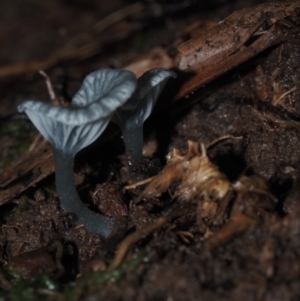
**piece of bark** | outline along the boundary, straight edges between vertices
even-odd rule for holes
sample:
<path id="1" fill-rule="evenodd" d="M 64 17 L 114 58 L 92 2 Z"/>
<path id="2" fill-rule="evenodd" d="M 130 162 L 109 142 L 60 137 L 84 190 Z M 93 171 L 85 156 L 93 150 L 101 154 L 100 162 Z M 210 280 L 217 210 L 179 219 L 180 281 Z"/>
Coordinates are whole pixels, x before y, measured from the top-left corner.
<path id="1" fill-rule="evenodd" d="M 9 181 L 2 185 L 6 188 L 0 188 L 0 205 L 1 205 L 12 199 L 16 197 L 27 189 L 33 186 L 54 172 L 54 165 L 52 151 L 50 150 L 42 154 L 34 157 L 30 157 L 28 160 L 22 161 L 19 165 L 14 167 L 18 172 L 11 177 Z M 27 162 L 31 160 L 34 160 L 29 164 Z"/>
<path id="2" fill-rule="evenodd" d="M 38 273 L 42 271 L 48 274 L 53 274 L 57 269 L 55 261 L 52 257 L 49 252 L 47 252 L 46 248 L 39 248 L 41 249 L 34 250 L 14 257 L 8 262 L 8 266 L 15 271 L 19 272 L 24 279 L 29 279 Z"/>
<path id="3" fill-rule="evenodd" d="M 235 12 L 215 26 L 201 33 L 197 36 L 182 44 L 177 48 L 179 52 L 180 58 L 179 68 L 184 71 L 191 72 L 190 78 L 184 83 L 175 97 L 176 100 L 186 96 L 214 79 L 246 61 L 268 48 L 284 41 L 290 29 L 299 24 L 299 18 L 300 4 L 297 2 L 273 2 L 262 4 Z"/>
<path id="4" fill-rule="evenodd" d="M 93 202 L 97 207 L 103 214 L 114 218 L 125 217 L 128 215 L 128 208 L 125 203 L 122 199 L 121 190 L 121 184 L 116 182 L 105 182 L 96 186 L 95 191 L 92 195 Z"/>

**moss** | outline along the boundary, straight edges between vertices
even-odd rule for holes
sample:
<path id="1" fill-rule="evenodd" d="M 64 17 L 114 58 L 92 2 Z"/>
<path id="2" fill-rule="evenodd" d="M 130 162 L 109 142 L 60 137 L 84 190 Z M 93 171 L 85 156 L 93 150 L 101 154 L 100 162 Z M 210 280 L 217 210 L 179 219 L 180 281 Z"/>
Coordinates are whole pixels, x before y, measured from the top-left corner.
<path id="1" fill-rule="evenodd" d="M 119 268 L 111 271 L 101 272 L 92 272 L 83 276 L 84 277 L 80 278 L 75 282 L 69 285 L 65 291 L 64 295 L 65 299 L 63 300 L 73 300 L 71 301 L 80 300 L 80 295 L 84 295 L 88 292 L 96 292 L 102 289 L 105 284 L 109 282 L 116 282 L 124 278 L 127 270 L 131 270 L 137 267 L 143 260 L 143 258 L 135 258 L 125 263 Z"/>
<path id="2" fill-rule="evenodd" d="M 0 301 L 38 301 L 42 299 L 47 300 L 65 301 L 72 300 L 72 301 L 79 300 L 81 296 L 89 292 L 96 292 L 102 289 L 104 285 L 110 282 L 116 282 L 124 278 L 126 274 L 126 271 L 134 269 L 142 262 L 146 260 L 139 257 L 128 261 L 119 268 L 112 271 L 100 272 L 92 272 L 63 287 L 48 275 L 44 273 L 39 273 L 30 279 L 23 279 L 19 271 L 16 271 L 10 268 L 5 268 L 5 274 L 12 280 L 10 280 L 13 285 L 12 289 L 8 291 L 0 293 Z"/>
<path id="3" fill-rule="evenodd" d="M 54 295 L 60 296 L 60 291 L 59 293 L 60 288 L 58 284 L 45 273 L 40 273 L 36 275 L 30 279 L 23 279 L 16 273 L 12 273 L 9 275 L 13 276 L 13 281 L 14 285 L 12 289 L 0 295 L 0 301 L 4 300 L 7 301 L 40 301 L 41 299 L 48 300 L 53 300 Z"/>
<path id="4" fill-rule="evenodd" d="M 29 122 L 25 120 L 15 120 L 5 124 L 0 127 L 0 141 L 5 141 L 7 146 L 1 149 L 0 169 L 9 165 L 19 157 L 27 151 L 37 133 L 37 132 L 33 125 Z"/>

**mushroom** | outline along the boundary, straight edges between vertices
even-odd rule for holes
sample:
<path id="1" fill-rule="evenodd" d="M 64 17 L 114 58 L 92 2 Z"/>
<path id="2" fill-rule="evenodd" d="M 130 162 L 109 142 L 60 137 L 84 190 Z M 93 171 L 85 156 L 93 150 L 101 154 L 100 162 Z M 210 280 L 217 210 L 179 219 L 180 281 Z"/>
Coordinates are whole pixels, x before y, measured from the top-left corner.
<path id="1" fill-rule="evenodd" d="M 90 74 L 85 78 L 81 87 L 72 100 L 70 107 L 61 107 L 35 101 L 28 100 L 18 106 L 18 110 L 27 114 L 32 122 L 46 139 L 51 143 L 54 156 L 56 180 L 56 185 L 62 208 L 67 211 L 75 214 L 80 222 L 84 224 L 88 231 L 98 234 L 104 237 L 109 236 L 112 230 L 113 220 L 90 210 L 82 203 L 75 187 L 73 173 L 75 155 L 81 150 L 96 140 L 101 134 L 110 120 L 115 110 L 129 99 L 135 90 L 136 86 L 136 79 L 133 73 L 129 71 L 106 69 L 101 69 Z"/>
<path id="2" fill-rule="evenodd" d="M 159 68 L 152 69 L 144 73 L 137 81 L 137 88 L 135 92 L 128 101 L 116 110 L 113 116 L 112 120 L 120 126 L 123 136 L 129 166 L 137 164 L 142 158 L 143 132 L 143 125 L 145 121 L 151 114 L 158 98 L 164 87 L 167 81 L 171 77 L 176 77 L 176 73 L 167 69 Z"/>

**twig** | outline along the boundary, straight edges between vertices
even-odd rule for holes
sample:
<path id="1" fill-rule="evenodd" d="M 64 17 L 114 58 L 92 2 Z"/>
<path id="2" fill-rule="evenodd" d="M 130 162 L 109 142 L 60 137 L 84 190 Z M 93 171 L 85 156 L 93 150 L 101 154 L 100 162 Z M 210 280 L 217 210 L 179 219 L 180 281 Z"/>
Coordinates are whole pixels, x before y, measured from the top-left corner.
<path id="1" fill-rule="evenodd" d="M 278 98 L 274 101 L 271 103 L 275 106 L 277 106 L 277 105 L 282 99 L 296 90 L 297 90 L 297 86 L 294 86 L 294 87 L 284 93 Z"/>
<path id="2" fill-rule="evenodd" d="M 219 142 L 227 139 L 231 139 L 238 140 L 243 139 L 243 137 L 239 137 L 238 135 L 238 137 L 231 135 L 225 135 L 223 136 L 215 139 L 211 142 L 210 142 L 206 148 L 207 149 L 213 146 Z"/>
<path id="3" fill-rule="evenodd" d="M 299 129 L 300 127 L 300 122 L 292 120 L 286 120 L 280 119 L 277 117 L 269 113 L 263 112 L 258 111 L 257 109 L 253 108 L 253 111 L 261 121 L 266 122 L 266 121 L 270 121 L 280 126 L 285 128 L 292 127 Z"/>
<path id="4" fill-rule="evenodd" d="M 152 181 L 152 180 L 154 177 L 155 176 L 148 178 L 138 182 L 131 185 L 128 185 L 123 188 L 126 190 L 128 190 L 135 189 L 140 186 L 147 184 Z"/>
<path id="5" fill-rule="evenodd" d="M 52 104 L 57 105 L 59 105 L 60 104 L 58 99 L 56 95 L 51 81 L 49 77 L 44 70 L 39 70 L 39 72 L 45 79 L 45 81 L 48 91 Z"/>
<path id="6" fill-rule="evenodd" d="M 133 233 L 128 235 L 120 244 L 118 248 L 117 252 L 108 269 L 111 270 L 116 268 L 120 266 L 124 259 L 131 245 L 135 243 L 146 236 L 150 235 L 152 233 L 156 230 L 160 228 L 165 224 L 170 221 L 183 215 L 195 213 L 195 206 L 193 205 L 182 207 L 175 208 L 169 215 L 160 217 L 150 224 L 139 230 Z"/>
<path id="7" fill-rule="evenodd" d="M 116 254 L 114 258 L 109 267 L 109 271 L 110 270 L 114 269 L 120 266 L 124 259 L 130 246 L 132 245 L 144 237 L 149 235 L 157 229 L 161 228 L 166 222 L 167 224 L 168 218 L 166 217 L 160 217 L 152 223 L 141 229 L 129 235 L 123 240 L 119 246 Z"/>
<path id="8" fill-rule="evenodd" d="M 222 245 L 224 245 L 233 239 L 233 238 L 242 233 L 247 229 L 255 224 L 255 222 L 252 218 L 248 217 L 242 213 L 240 212 L 236 212 L 231 218 L 227 224 L 223 226 L 220 230 L 215 233 L 214 233 L 212 237 L 208 239 L 207 243 L 203 250 L 202 249 L 201 255 L 204 256 L 209 253 L 216 248 Z"/>

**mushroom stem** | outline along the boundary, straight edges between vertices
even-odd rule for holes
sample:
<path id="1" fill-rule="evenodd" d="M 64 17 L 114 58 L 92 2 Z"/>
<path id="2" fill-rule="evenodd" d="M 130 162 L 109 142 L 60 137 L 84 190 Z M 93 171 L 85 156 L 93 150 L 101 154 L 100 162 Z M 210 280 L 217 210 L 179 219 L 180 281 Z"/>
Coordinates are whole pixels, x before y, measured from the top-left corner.
<path id="1" fill-rule="evenodd" d="M 74 171 L 74 155 L 65 153 L 63 151 L 53 148 L 54 159 L 55 165 L 55 176 L 56 186 L 60 200 L 62 208 L 66 211 L 75 214 L 79 222 L 83 223 L 88 231 L 99 235 L 103 237 L 107 237 L 111 234 L 113 226 L 113 220 L 110 218 L 100 214 L 98 214 L 88 209 L 82 202 L 75 187 L 74 180 L 73 169 Z"/>
<path id="2" fill-rule="evenodd" d="M 143 134 L 143 123 L 139 124 L 135 124 L 134 122 L 126 122 L 123 127 L 122 130 L 123 137 L 127 156 L 128 156 L 128 162 L 129 168 L 131 167 L 135 167 L 137 163 L 141 161 L 142 159 Z"/>

